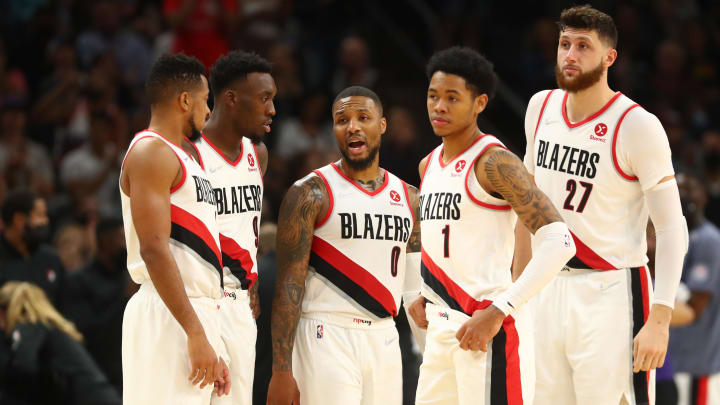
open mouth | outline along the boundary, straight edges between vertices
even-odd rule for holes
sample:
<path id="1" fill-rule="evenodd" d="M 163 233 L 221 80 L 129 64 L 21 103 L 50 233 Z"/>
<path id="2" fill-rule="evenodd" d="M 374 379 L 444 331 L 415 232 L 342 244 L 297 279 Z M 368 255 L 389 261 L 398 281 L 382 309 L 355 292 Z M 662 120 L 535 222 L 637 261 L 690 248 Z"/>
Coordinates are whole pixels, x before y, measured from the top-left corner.
<path id="1" fill-rule="evenodd" d="M 366 143 L 360 140 L 356 140 L 348 143 L 348 150 L 353 154 L 359 154 L 363 152 L 366 148 Z"/>
<path id="2" fill-rule="evenodd" d="M 263 125 L 263 127 L 266 133 L 269 133 L 271 130 L 271 126 L 272 120 L 268 120 L 270 121 L 266 121 Z"/>

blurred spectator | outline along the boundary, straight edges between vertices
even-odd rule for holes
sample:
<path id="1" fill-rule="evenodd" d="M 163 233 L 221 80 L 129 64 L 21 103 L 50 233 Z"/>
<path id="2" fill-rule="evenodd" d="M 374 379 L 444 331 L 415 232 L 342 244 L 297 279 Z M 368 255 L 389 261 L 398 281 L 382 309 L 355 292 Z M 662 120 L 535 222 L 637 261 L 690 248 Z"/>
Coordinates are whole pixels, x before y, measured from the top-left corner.
<path id="1" fill-rule="evenodd" d="M 0 372 L 0 397 L 4 403 L 13 403 L 13 398 L 22 399 L 22 404 L 95 405 L 121 405 L 120 396 L 110 384 L 82 345 L 82 336 L 72 324 L 56 311 L 41 289 L 29 283 L 9 282 L 0 287 L 0 327 L 4 333 L 0 340 L 0 344 L 7 355 L 5 366 Z"/>
<path id="2" fill-rule="evenodd" d="M 715 226 L 720 226 L 720 128 L 707 130 L 702 136 L 701 145 L 704 154 L 703 158 L 703 162 L 705 186 L 707 188 L 708 198 L 705 215 Z"/>
<path id="3" fill-rule="evenodd" d="M 55 249 L 46 243 L 49 239 L 49 223 L 45 200 L 30 191 L 18 190 L 9 192 L 2 206 L 2 219 L 5 227 L 0 240 L 0 286 L 6 281 L 13 280 L 27 281 L 34 284 L 43 289 L 55 307 L 62 309 L 64 293 L 65 270 Z"/>
<path id="4" fill-rule="evenodd" d="M 322 150 L 335 149 L 336 143 L 331 123 L 328 119 L 330 108 L 327 95 L 321 92 L 314 92 L 305 97 L 301 104 L 299 117 L 287 117 L 278 126 L 278 133 L 273 152 L 284 158 L 290 157 L 313 150 Z"/>
<path id="5" fill-rule="evenodd" d="M 93 244 L 94 234 L 90 235 L 88 226 L 83 226 L 75 222 L 70 222 L 60 227 L 55 234 L 53 244 L 57 251 L 67 275 L 69 275 L 79 270 L 88 263 L 95 249 Z"/>
<path id="6" fill-rule="evenodd" d="M 9 69 L 7 65 L 7 56 L 5 42 L 0 38 L 0 108 L 9 103 L 14 104 L 27 102 L 29 90 L 25 76 L 19 69 Z"/>
<path id="7" fill-rule="evenodd" d="M 126 270 L 127 255 L 122 220 L 118 218 L 106 218 L 99 221 L 96 228 L 97 252 L 91 263 L 76 273 L 69 276 L 67 280 L 68 292 L 67 315 L 84 335 L 87 349 L 111 383 L 120 391 L 122 387 L 121 345 L 123 312 L 129 298 L 137 289 L 137 285 L 132 282 Z"/>
<path id="8" fill-rule="evenodd" d="M 386 114 L 388 126 L 387 131 L 383 136 L 380 154 L 380 158 L 381 166 L 397 176 L 409 184 L 419 186 L 419 180 L 418 165 L 412 163 L 417 160 L 417 156 L 423 156 L 424 152 L 423 149 L 424 144 L 420 142 L 419 137 L 418 129 L 410 112 L 406 107 L 395 106 L 387 110 Z"/>
<path id="9" fill-rule="evenodd" d="M 289 43 L 279 42 L 271 47 L 268 54 L 268 59 L 272 66 L 273 74 L 277 87 L 278 92 L 274 100 L 277 112 L 283 116 L 294 115 L 297 113 L 297 105 L 303 93 L 304 89 L 303 83 L 300 77 L 299 64 L 294 50 Z"/>
<path id="10" fill-rule="evenodd" d="M 355 36 L 348 36 L 341 42 L 338 55 L 339 65 L 332 79 L 331 86 L 332 94 L 337 94 L 347 87 L 356 85 L 366 87 L 372 89 L 378 80 L 378 72 L 371 64 L 371 57 L 369 48 L 365 39 Z"/>
<path id="11" fill-rule="evenodd" d="M 100 216 L 119 216 L 121 212 L 118 183 L 121 158 L 117 142 L 109 136 L 113 130 L 112 120 L 107 114 L 96 113 L 90 116 L 90 142 L 66 155 L 60 165 L 60 178 L 63 185 L 70 193 L 74 201 L 80 201 L 89 196 L 97 197 Z"/>
<path id="12" fill-rule="evenodd" d="M 40 145 L 28 139 L 26 133 L 27 115 L 23 106 L 16 104 L 7 104 L 0 111 L 0 174 L 5 178 L 8 188 L 30 188 L 46 198 L 52 195 L 53 189 L 53 176 L 52 163 L 45 149 Z"/>
<path id="13" fill-rule="evenodd" d="M 260 405 L 266 404 L 268 387 L 272 373 L 272 346 L 270 324 L 272 304 L 276 279 L 276 243 L 277 226 L 273 223 L 265 223 L 260 226 L 258 253 L 257 251 L 258 265 L 258 292 L 260 300 L 261 313 L 257 320 L 258 335 L 256 341 L 255 374 L 253 384 L 253 404 Z"/>
<path id="14" fill-rule="evenodd" d="M 671 332 L 669 349 L 675 370 L 678 374 L 678 386 L 681 398 L 693 399 L 692 403 L 696 403 L 698 386 L 704 387 L 708 404 L 720 402 L 720 335 L 720 288 L 720 230 L 704 218 L 704 211 L 707 198 L 703 186 L 695 177 L 685 174 L 677 175 L 683 211 L 690 231 L 690 242 L 683 268 L 682 282 L 689 288 L 691 295 L 688 302 L 695 312 L 695 321 L 688 326 L 675 329 Z"/>
<path id="15" fill-rule="evenodd" d="M 173 52 L 183 52 L 189 55 L 197 57 L 208 68 L 215 64 L 216 58 L 229 52 L 228 35 L 232 30 L 237 14 L 237 1 L 233 0 L 163 0 L 163 10 L 169 25 L 174 30 L 174 37 Z"/>

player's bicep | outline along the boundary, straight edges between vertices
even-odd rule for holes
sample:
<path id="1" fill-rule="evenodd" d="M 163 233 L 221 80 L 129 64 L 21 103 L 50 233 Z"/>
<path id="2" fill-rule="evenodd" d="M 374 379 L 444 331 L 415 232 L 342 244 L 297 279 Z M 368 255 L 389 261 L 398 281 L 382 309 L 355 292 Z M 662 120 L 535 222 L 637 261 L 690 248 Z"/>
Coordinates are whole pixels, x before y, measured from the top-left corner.
<path id="1" fill-rule="evenodd" d="M 562 219 L 550 200 L 534 183 L 532 178 L 519 158 L 512 153 L 502 148 L 493 148 L 482 156 L 475 168 L 478 179 L 486 178 L 494 192 L 500 194 L 511 206 L 527 229 L 532 233 L 543 226 L 555 222 L 562 222 Z"/>
<path id="2" fill-rule="evenodd" d="M 406 251 L 408 253 L 421 252 L 420 220 L 419 197 L 419 190 L 412 186 L 408 185 L 409 198 L 414 218 L 413 228 L 407 244 Z"/>
<path id="3" fill-rule="evenodd" d="M 673 178 L 674 172 L 668 137 L 659 120 L 653 115 L 639 108 L 635 108 L 628 113 L 620 127 L 617 135 L 615 154 L 619 168 L 628 176 L 636 176 L 643 190 L 647 190 L 656 185 Z"/>

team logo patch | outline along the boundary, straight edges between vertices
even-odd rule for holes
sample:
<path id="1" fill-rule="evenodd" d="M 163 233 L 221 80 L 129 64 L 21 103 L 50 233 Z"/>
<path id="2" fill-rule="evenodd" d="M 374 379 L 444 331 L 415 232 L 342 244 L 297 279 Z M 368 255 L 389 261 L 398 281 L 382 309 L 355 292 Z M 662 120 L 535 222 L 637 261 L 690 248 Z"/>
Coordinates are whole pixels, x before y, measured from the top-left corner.
<path id="1" fill-rule="evenodd" d="M 461 160 L 457 162 L 455 166 L 455 170 L 458 174 L 459 173 L 464 169 L 466 165 L 466 161 L 465 160 Z"/>
<path id="2" fill-rule="evenodd" d="M 323 325 L 317 325 L 316 330 L 316 335 L 317 339 L 322 339 L 324 335 Z"/>
<path id="3" fill-rule="evenodd" d="M 394 190 L 390 191 L 390 197 L 393 201 L 398 202 L 401 200 L 399 193 Z"/>
<path id="4" fill-rule="evenodd" d="M 601 137 L 605 135 L 607 131 L 607 125 L 603 123 L 600 123 L 595 126 L 594 131 L 595 135 Z"/>
<path id="5" fill-rule="evenodd" d="M 255 165 L 255 161 L 252 155 L 253 154 L 248 153 L 247 158 L 248 158 L 248 162 L 251 167 L 254 167 Z"/>

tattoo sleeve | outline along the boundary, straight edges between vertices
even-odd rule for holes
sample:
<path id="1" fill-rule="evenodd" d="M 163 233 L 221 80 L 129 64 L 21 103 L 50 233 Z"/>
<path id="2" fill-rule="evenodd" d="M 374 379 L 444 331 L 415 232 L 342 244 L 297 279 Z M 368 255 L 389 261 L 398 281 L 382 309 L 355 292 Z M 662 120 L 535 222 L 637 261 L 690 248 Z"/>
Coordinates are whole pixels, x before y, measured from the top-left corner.
<path id="1" fill-rule="evenodd" d="M 503 149 L 498 148 L 491 150 L 481 158 L 485 176 L 496 192 L 500 194 L 512 207 L 520 219 L 533 234 L 541 227 L 553 222 L 563 222 L 562 218 L 553 205 L 549 198 L 541 191 L 537 187 L 521 161 L 512 153 Z"/>
<path id="2" fill-rule="evenodd" d="M 327 192 L 321 179 L 312 175 L 292 186 L 284 198 L 279 211 L 277 241 L 277 280 L 272 308 L 271 325 L 273 356 L 273 370 L 282 371 L 290 371 L 292 367 L 292 352 L 302 304 L 315 223 L 318 216 L 324 213 L 323 208 L 327 206 Z"/>
<path id="3" fill-rule="evenodd" d="M 415 187 L 408 184 L 408 190 L 410 202 L 412 205 L 411 209 L 412 209 L 414 217 L 414 223 L 412 231 L 407 244 L 406 251 L 408 253 L 413 253 L 421 251 L 420 217 L 419 202 L 419 190 Z"/>

